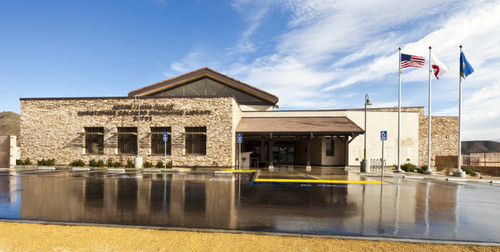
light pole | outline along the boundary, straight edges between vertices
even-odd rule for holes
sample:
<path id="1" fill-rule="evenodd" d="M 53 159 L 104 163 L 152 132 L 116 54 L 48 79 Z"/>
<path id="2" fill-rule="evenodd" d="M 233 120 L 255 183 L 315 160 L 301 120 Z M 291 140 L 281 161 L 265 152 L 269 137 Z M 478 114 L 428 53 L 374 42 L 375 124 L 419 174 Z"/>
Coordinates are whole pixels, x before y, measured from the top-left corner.
<path id="1" fill-rule="evenodd" d="M 139 132 L 141 116 L 140 115 L 141 113 L 140 108 L 140 104 L 139 97 L 136 95 L 134 98 L 134 102 L 137 102 L 138 115 L 137 118 L 137 155 L 134 159 L 134 167 L 137 168 L 142 168 L 143 164 L 143 160 L 139 153 L 140 141 Z"/>
<path id="2" fill-rule="evenodd" d="M 364 131 L 365 129 L 364 136 L 364 157 L 361 163 L 360 171 L 363 172 L 370 172 L 370 164 L 368 160 L 366 158 L 366 146 L 367 124 L 367 106 L 372 104 L 370 101 L 368 93 L 365 94 L 365 99 L 364 108 L 365 106 L 364 115 Z"/>

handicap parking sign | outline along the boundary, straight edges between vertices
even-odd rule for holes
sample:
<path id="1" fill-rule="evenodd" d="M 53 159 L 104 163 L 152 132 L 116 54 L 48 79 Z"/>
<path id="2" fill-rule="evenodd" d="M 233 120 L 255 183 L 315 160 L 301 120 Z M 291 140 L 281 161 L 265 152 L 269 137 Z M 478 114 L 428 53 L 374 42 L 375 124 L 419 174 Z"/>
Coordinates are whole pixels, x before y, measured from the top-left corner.
<path id="1" fill-rule="evenodd" d="M 237 143 L 242 143 L 243 139 L 242 133 L 237 133 Z"/>
<path id="2" fill-rule="evenodd" d="M 381 131 L 380 136 L 381 141 L 386 141 L 387 139 L 387 131 Z"/>
<path id="3" fill-rule="evenodd" d="M 163 132 L 163 141 L 168 141 L 168 132 Z"/>

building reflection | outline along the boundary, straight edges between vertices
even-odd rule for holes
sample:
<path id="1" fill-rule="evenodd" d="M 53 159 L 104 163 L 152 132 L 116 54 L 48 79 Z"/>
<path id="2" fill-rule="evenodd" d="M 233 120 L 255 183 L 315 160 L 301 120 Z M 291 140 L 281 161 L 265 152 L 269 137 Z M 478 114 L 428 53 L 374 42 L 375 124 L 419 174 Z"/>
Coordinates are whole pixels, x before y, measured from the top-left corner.
<path id="1" fill-rule="evenodd" d="M 169 174 L 115 175 L 103 173 L 85 173 L 81 174 L 60 172 L 43 174 L 18 176 L 22 185 L 20 218 L 40 220 L 180 227 L 190 227 L 246 230 L 357 235 L 376 235 L 400 237 L 432 237 L 438 234 L 452 237 L 457 235 L 457 186 L 439 182 L 411 181 L 393 178 L 387 185 L 353 185 L 331 188 L 321 187 L 311 188 L 281 187 L 250 185 L 251 176 L 221 176 L 193 174 Z M 0 185 L 1 194 L 9 188 L 3 181 Z"/>
<path id="2" fill-rule="evenodd" d="M 23 188 L 20 213 L 22 218 L 61 221 L 128 224 L 217 228 L 225 228 L 230 229 L 235 227 L 234 209 L 235 201 L 234 193 L 235 185 L 234 180 L 226 181 L 209 181 L 203 177 L 178 174 L 146 174 L 139 178 L 131 177 L 116 177 L 110 176 L 103 179 L 103 174 L 95 174 L 89 173 L 74 177 L 70 174 L 54 176 L 23 176 L 21 181 Z"/>

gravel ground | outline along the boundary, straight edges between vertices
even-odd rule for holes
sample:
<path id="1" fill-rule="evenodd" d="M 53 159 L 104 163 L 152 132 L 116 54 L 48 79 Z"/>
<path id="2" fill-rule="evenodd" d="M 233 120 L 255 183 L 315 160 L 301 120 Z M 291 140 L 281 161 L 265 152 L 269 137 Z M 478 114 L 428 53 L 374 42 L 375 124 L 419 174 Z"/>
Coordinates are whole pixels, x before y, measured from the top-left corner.
<path id="1" fill-rule="evenodd" d="M 459 245 L 423 244 L 396 242 L 368 241 L 319 238 L 303 238 L 259 235 L 220 233 L 191 232 L 105 227 L 73 226 L 16 223 L 0 222 L 0 251 L 139 251 L 285 251 L 500 251 L 500 247 L 491 247 Z"/>

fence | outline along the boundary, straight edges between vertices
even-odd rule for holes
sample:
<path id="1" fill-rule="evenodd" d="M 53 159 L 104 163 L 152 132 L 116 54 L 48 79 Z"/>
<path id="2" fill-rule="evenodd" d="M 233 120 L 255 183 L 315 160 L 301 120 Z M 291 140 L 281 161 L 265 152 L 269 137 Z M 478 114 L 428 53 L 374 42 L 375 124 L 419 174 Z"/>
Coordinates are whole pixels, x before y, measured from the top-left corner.
<path id="1" fill-rule="evenodd" d="M 373 173 L 382 173 L 382 159 L 370 159 L 370 165 L 372 174 Z M 387 171 L 387 168 L 386 161 L 384 158 L 383 162 L 384 166 L 384 173 L 388 172 Z"/>

